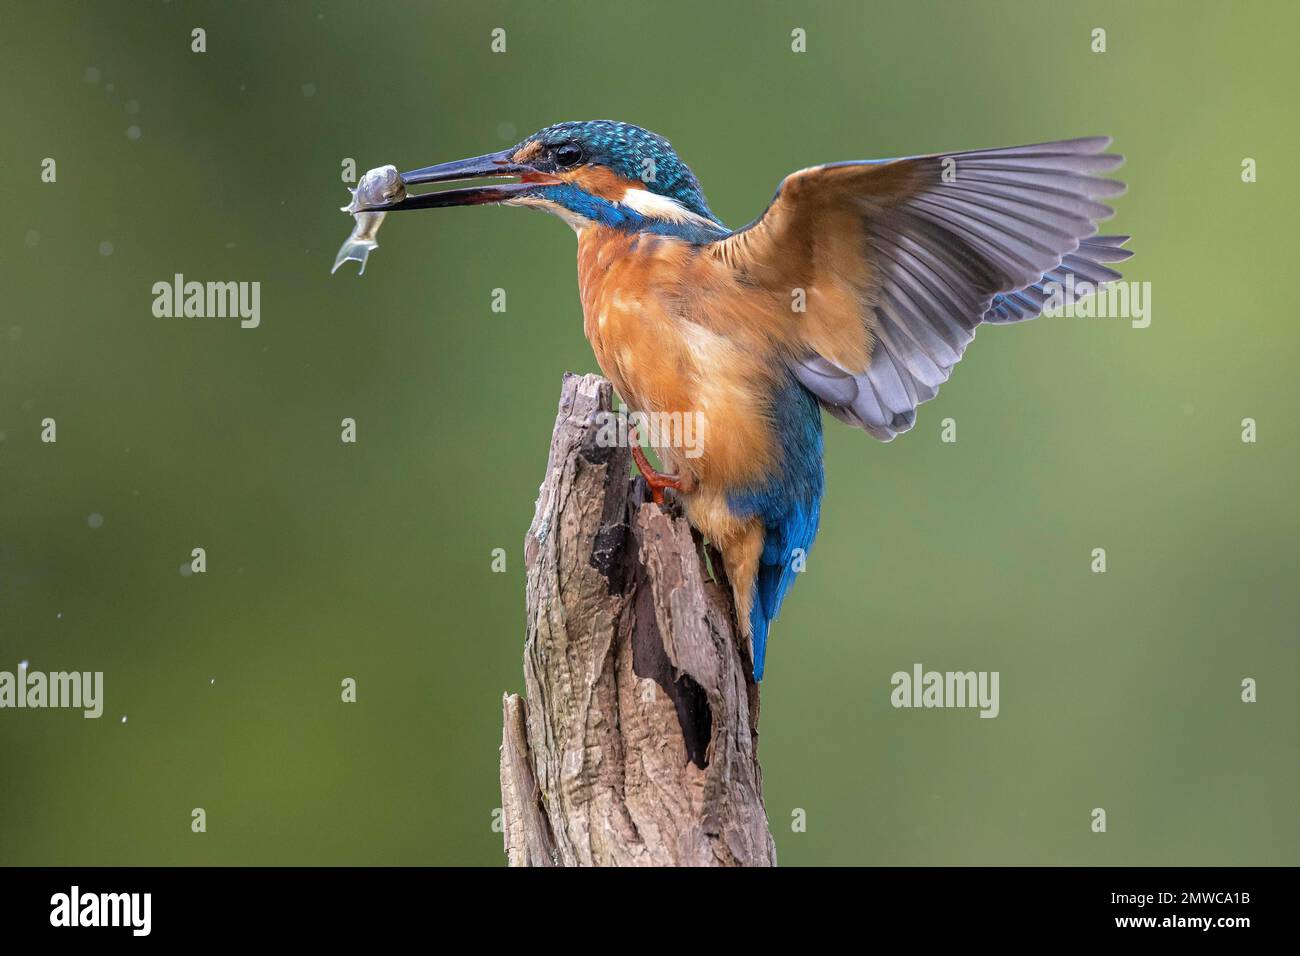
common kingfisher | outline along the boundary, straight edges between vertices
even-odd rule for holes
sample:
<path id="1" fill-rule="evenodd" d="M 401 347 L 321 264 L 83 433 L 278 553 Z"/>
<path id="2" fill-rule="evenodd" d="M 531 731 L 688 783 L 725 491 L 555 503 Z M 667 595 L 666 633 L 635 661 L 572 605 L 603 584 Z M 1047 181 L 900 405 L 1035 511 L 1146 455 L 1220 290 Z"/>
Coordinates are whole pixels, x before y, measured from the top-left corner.
<path id="1" fill-rule="evenodd" d="M 982 323 L 1007 324 L 1039 316 L 1056 288 L 1081 295 L 1121 276 L 1106 264 L 1128 259 L 1127 236 L 1096 236 L 1096 223 L 1113 213 L 1097 200 L 1123 193 L 1123 183 L 1097 176 L 1121 166 L 1122 156 L 1103 153 L 1110 138 L 1092 137 L 1023 146 L 818 165 L 787 175 L 762 215 L 740 230 L 729 229 L 711 210 L 696 178 L 663 136 L 614 120 L 550 125 L 510 149 L 401 174 L 406 185 L 507 178 L 507 182 L 410 195 L 376 208 L 385 211 L 487 204 L 533 207 L 556 214 L 577 233 L 578 282 L 586 334 L 601 368 L 632 411 L 653 416 L 697 415 L 705 427 L 701 447 L 688 455 L 670 444 L 656 449 L 669 474 L 656 472 L 633 441 L 633 453 L 658 503 L 667 487 L 676 490 L 690 522 L 722 553 L 740 627 L 750 642 L 754 680 L 762 680 L 769 629 L 817 533 L 824 484 L 821 409 L 885 442 L 914 427 L 917 405 L 934 397 Z"/>

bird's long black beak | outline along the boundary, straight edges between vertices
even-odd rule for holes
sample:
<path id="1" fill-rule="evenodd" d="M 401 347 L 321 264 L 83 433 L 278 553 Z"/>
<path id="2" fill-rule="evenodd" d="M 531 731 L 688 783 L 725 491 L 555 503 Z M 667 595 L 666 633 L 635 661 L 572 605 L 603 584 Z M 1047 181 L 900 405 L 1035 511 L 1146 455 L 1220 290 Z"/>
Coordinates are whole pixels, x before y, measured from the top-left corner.
<path id="1" fill-rule="evenodd" d="M 407 188 L 415 185 L 458 182 L 479 179 L 514 178 L 514 182 L 491 184 L 407 196 L 398 202 L 387 205 L 368 207 L 377 211 L 393 211 L 497 203 L 528 193 L 540 184 L 559 181 L 527 165 L 513 163 L 511 149 L 471 158 L 425 167 L 400 174 Z"/>

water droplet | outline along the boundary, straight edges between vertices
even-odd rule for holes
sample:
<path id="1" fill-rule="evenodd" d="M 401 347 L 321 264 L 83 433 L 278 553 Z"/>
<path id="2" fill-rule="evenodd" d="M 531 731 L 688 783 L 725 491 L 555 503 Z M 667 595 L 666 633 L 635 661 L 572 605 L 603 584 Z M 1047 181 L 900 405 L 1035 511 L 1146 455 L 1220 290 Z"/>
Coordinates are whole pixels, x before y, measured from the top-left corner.
<path id="1" fill-rule="evenodd" d="M 85 69 L 84 78 L 87 83 L 95 84 L 99 82 L 101 78 L 101 72 L 97 67 L 89 66 Z"/>
<path id="2" fill-rule="evenodd" d="M 24 239 L 25 243 L 28 247 L 34 247 L 38 245 L 41 237 L 39 231 L 33 229 L 28 231 L 25 235 Z"/>
<path id="3" fill-rule="evenodd" d="M 102 241 L 99 245 L 98 249 L 99 253 L 102 257 L 107 257 L 112 255 L 114 251 L 114 247 L 111 241 Z"/>
<path id="4" fill-rule="evenodd" d="M 90 528 L 97 529 L 103 526 L 104 518 L 101 513 L 93 513 L 88 516 L 87 522 Z"/>
<path id="5" fill-rule="evenodd" d="M 128 719 L 126 715 L 121 716 L 121 722 L 122 724 L 126 724 Z"/>
<path id="6" fill-rule="evenodd" d="M 215 685 L 215 678 L 211 678 L 209 682 L 211 686 L 212 685 Z"/>
<path id="7" fill-rule="evenodd" d="M 317 91 L 317 86 L 313 83 L 304 83 L 301 88 L 302 95 L 305 97 L 313 97 Z"/>
<path id="8" fill-rule="evenodd" d="M 126 129 L 126 135 L 129 140 L 135 141 L 140 139 L 142 134 L 141 128 L 137 125 L 132 125 Z"/>
<path id="9" fill-rule="evenodd" d="M 184 562 L 179 567 L 179 572 L 182 577 L 191 577 L 193 573 L 193 569 L 189 562 Z"/>

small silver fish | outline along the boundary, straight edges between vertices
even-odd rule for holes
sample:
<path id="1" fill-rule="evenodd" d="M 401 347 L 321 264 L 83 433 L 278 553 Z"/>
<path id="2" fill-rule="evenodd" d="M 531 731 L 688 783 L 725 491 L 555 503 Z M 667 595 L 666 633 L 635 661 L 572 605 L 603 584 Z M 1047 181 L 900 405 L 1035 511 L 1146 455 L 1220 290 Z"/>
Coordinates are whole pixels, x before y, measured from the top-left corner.
<path id="1" fill-rule="evenodd" d="M 382 211 L 373 211 L 370 207 L 394 203 L 406 197 L 405 184 L 395 166 L 389 165 L 366 171 L 355 190 L 351 190 L 352 199 L 348 206 L 341 207 L 341 211 L 354 215 L 355 223 L 353 231 L 341 246 L 330 274 L 334 274 L 345 261 L 357 261 L 360 265 L 359 275 L 363 274 L 368 255 L 379 246 L 376 239 L 378 230 L 386 214 Z"/>

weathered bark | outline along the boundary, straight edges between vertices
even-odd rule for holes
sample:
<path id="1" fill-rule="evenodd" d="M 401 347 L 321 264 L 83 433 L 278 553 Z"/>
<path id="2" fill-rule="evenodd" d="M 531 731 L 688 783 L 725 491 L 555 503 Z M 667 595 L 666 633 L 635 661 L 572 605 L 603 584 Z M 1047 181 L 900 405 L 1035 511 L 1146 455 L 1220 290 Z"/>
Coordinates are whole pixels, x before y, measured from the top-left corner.
<path id="1" fill-rule="evenodd" d="M 714 554 L 706 565 L 702 545 L 685 519 L 648 502 L 643 480 L 632 481 L 627 442 L 611 442 L 611 385 L 597 376 L 565 376 L 545 479 L 525 545 L 528 623 L 524 655 L 526 702 L 516 695 L 505 696 L 501 773 L 506 852 L 511 865 L 775 865 L 775 851 L 763 807 L 757 749 L 758 690 L 752 681 L 749 653 L 736 635 L 730 589 L 707 570 L 722 567 Z"/>

